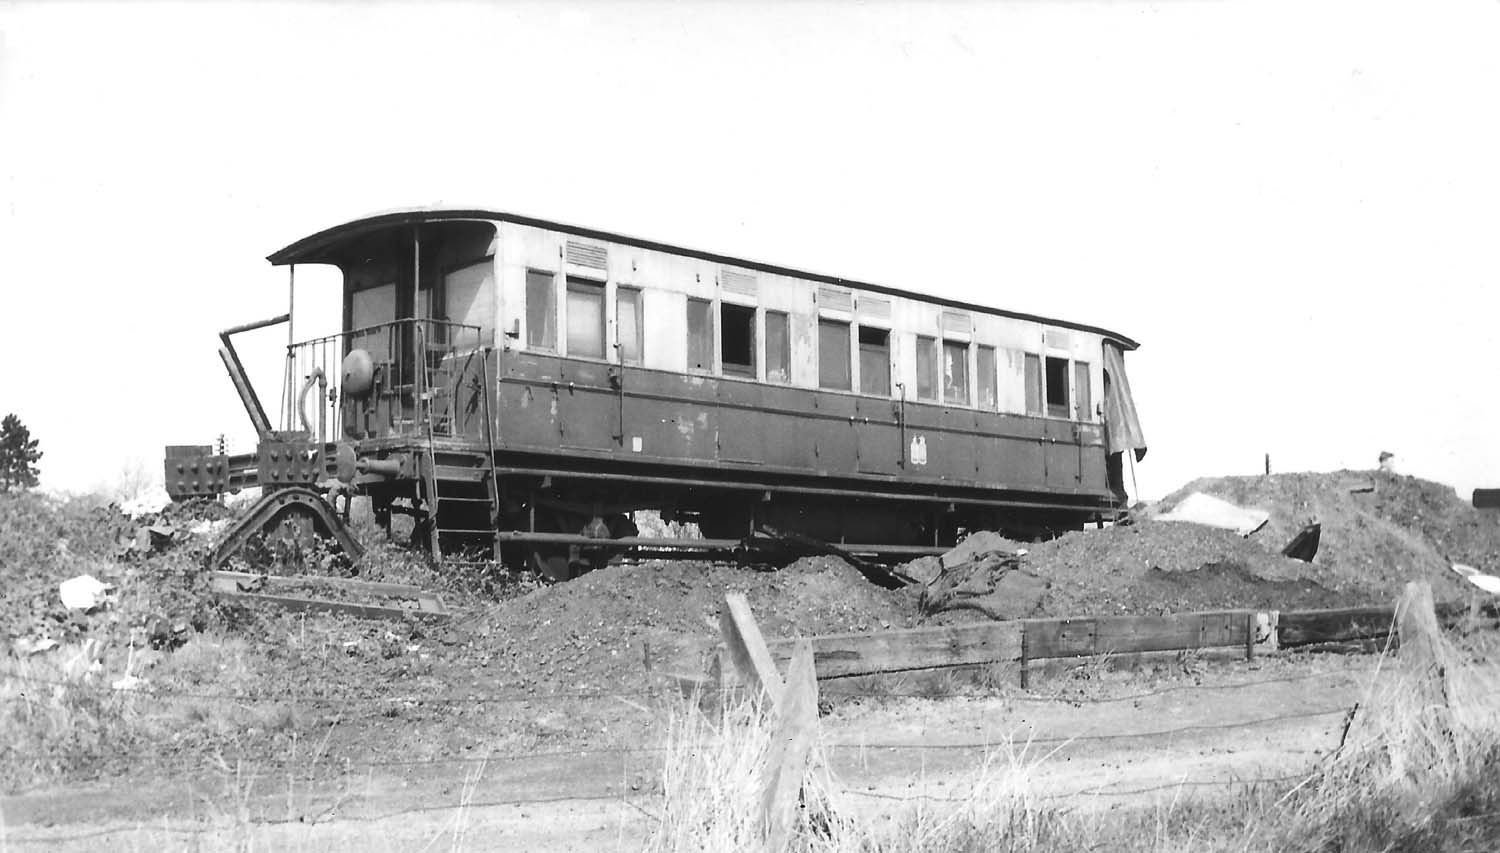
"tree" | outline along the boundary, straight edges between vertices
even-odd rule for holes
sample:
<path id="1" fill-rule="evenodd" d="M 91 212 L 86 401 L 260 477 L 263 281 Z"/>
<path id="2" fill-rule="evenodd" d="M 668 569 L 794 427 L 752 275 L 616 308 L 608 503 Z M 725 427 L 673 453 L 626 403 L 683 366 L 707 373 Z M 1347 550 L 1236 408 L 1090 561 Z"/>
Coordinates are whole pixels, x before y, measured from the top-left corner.
<path id="1" fill-rule="evenodd" d="M 0 423 L 0 492 L 33 487 L 38 484 L 38 471 L 36 464 L 43 454 L 38 449 L 39 440 L 31 439 L 29 431 L 15 414 L 7 414 Z"/>

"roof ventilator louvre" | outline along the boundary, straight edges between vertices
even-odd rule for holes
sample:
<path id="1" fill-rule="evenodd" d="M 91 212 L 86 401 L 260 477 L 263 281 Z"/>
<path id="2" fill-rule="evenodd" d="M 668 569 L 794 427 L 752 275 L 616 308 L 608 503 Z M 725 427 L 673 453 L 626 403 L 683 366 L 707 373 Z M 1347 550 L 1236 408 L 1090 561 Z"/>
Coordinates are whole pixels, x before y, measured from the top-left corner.
<path id="1" fill-rule="evenodd" d="M 819 286 L 817 296 L 817 300 L 821 309 L 826 310 L 848 312 L 852 311 L 853 303 L 852 293 L 847 290 L 826 286 Z"/>
<path id="2" fill-rule="evenodd" d="M 567 263 L 603 271 L 607 269 L 607 251 L 604 246 L 592 245 L 569 240 L 566 244 L 565 257 Z"/>
<path id="3" fill-rule="evenodd" d="M 726 269 L 722 271 L 721 282 L 723 289 L 730 292 L 755 297 L 758 293 L 758 281 L 755 276 L 745 273 Z"/>
<path id="4" fill-rule="evenodd" d="M 969 314 L 960 312 L 944 311 L 941 317 L 942 331 L 969 335 L 972 331 L 972 319 Z"/>
<path id="5" fill-rule="evenodd" d="M 889 320 L 892 312 L 892 304 L 890 299 L 886 297 L 880 297 L 862 294 L 858 301 L 860 316 L 875 319 Z"/>

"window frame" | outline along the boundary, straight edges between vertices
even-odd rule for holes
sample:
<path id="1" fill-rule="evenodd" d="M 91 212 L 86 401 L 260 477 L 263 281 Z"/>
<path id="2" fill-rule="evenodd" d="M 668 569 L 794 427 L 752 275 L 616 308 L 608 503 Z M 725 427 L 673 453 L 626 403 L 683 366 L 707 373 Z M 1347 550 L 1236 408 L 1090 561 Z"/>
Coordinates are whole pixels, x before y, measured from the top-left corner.
<path id="1" fill-rule="evenodd" d="M 764 332 L 762 346 L 762 361 L 764 365 L 764 381 L 770 384 L 787 385 L 793 384 L 792 363 L 792 334 L 791 313 L 787 311 L 768 309 L 764 309 L 763 314 Z M 772 371 L 771 344 L 772 340 L 771 325 L 776 318 L 783 322 L 783 333 L 782 340 L 784 344 L 779 354 L 785 378 L 773 378 Z"/>
<path id="2" fill-rule="evenodd" d="M 975 377 L 976 391 L 974 403 L 976 408 L 986 411 L 999 411 L 998 364 L 998 347 L 987 344 L 975 344 Z M 985 354 L 989 356 L 988 382 L 985 381 Z M 984 399 L 988 391 L 988 400 Z"/>
<path id="3" fill-rule="evenodd" d="M 528 351 L 556 354 L 558 349 L 557 271 L 528 267 L 526 271 L 525 307 L 526 317 L 526 347 Z M 550 330 L 550 342 L 546 343 L 533 342 L 537 331 L 533 319 L 533 276 L 538 277 L 546 277 L 548 301 L 547 323 L 542 324 L 542 328 Z"/>
<path id="4" fill-rule="evenodd" d="M 688 296 L 685 305 L 685 339 L 686 357 L 684 371 L 703 374 L 715 374 L 715 364 L 716 344 L 714 300 Z M 693 313 L 695 306 L 702 306 L 706 326 L 702 342 L 702 354 L 706 356 L 706 363 L 699 366 L 694 365 L 695 344 L 693 330 Z"/>
<path id="5" fill-rule="evenodd" d="M 599 349 L 597 354 L 576 352 L 573 345 L 573 321 L 571 307 L 566 311 L 567 333 L 565 339 L 567 357 L 574 358 L 607 360 L 609 351 L 607 312 L 607 282 L 576 275 L 566 275 L 564 291 L 565 302 L 571 302 L 571 297 L 575 294 L 597 296 L 599 324 L 597 328 Z"/>
<path id="6" fill-rule="evenodd" d="M 619 363 L 640 365 L 645 363 L 644 296 L 644 292 L 641 287 L 633 285 L 615 285 L 615 349 Z M 628 293 L 634 295 L 634 308 L 631 314 L 636 332 L 637 352 L 633 358 L 627 357 L 621 339 L 621 296 Z"/>
<path id="7" fill-rule="evenodd" d="M 914 358 L 916 385 L 916 401 L 921 402 L 941 403 L 942 375 L 940 337 L 918 334 L 915 338 Z M 924 395 L 922 390 L 924 377 L 922 367 L 922 355 L 925 350 L 929 357 L 929 369 L 925 378 L 930 380 L 930 395 Z"/>
<path id="8" fill-rule="evenodd" d="M 819 316 L 817 320 L 817 389 L 821 391 L 831 391 L 852 392 L 854 387 L 854 372 L 852 356 L 853 322 L 833 317 Z M 841 328 L 843 336 L 842 361 L 844 385 L 825 385 L 825 363 L 824 326 Z"/>
<path id="9" fill-rule="evenodd" d="M 859 393 L 863 395 L 888 399 L 892 396 L 894 386 L 892 364 L 892 342 L 893 334 L 890 329 L 877 325 L 860 323 L 855 338 L 855 347 L 858 354 L 859 376 Z M 884 391 L 868 390 L 866 386 L 867 379 L 865 365 L 866 346 L 876 346 L 863 341 L 866 330 L 878 332 L 883 336 L 883 342 L 880 346 L 883 356 L 881 362 L 883 366 Z"/>
<path id="10" fill-rule="evenodd" d="M 757 332 L 757 308 L 730 301 L 719 300 L 718 323 L 718 359 L 721 375 L 740 378 L 757 379 L 759 366 Z M 728 326 L 726 314 L 738 314 L 738 319 L 746 320 L 745 327 L 748 337 L 748 364 L 741 362 L 730 362 L 727 358 L 725 343 Z"/>
<path id="11" fill-rule="evenodd" d="M 941 339 L 939 373 L 940 379 L 942 403 L 947 406 L 957 406 L 968 407 L 972 398 L 970 354 L 971 347 L 968 341 L 945 338 Z M 952 400 L 948 398 L 949 385 L 947 372 L 948 358 L 950 347 L 959 348 L 961 356 L 957 361 L 961 366 L 963 374 L 961 383 L 954 383 L 954 387 L 961 388 L 961 398 Z"/>

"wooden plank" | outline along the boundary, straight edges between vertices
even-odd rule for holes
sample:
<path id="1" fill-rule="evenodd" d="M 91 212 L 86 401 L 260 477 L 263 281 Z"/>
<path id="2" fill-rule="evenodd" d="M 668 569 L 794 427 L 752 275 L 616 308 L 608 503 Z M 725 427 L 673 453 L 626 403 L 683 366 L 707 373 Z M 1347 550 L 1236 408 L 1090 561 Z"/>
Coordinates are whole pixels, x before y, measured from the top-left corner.
<path id="1" fill-rule="evenodd" d="M 816 675 L 820 679 L 887 672 L 1016 661 L 1019 657 L 1022 629 L 1020 622 L 982 622 L 958 625 L 817 636 L 807 638 L 812 644 Z M 779 662 L 791 660 L 797 640 L 773 640 L 768 645 L 771 656 Z"/>
<path id="2" fill-rule="evenodd" d="M 345 579 L 322 578 L 301 576 L 289 577 L 264 576 L 244 573 L 219 571 L 210 575 L 210 586 L 220 597 L 273 606 L 293 612 L 339 612 L 372 619 L 403 618 L 409 616 L 444 619 L 448 618 L 448 613 L 440 598 L 413 586 L 364 582 L 353 582 L 364 585 L 363 589 L 349 586 Z M 385 595 L 411 604 L 407 607 L 396 604 L 377 604 L 285 594 L 241 588 L 253 584 L 263 584 L 263 589 L 272 590 L 302 587 L 310 584 L 357 592 Z M 391 593 L 371 587 L 397 588 L 398 592 Z M 342 586 L 336 581 L 345 581 Z"/>
<path id="3" fill-rule="evenodd" d="M 1319 643 L 1332 643 L 1366 639 L 1381 639 L 1387 637 L 1393 628 L 1394 608 L 1387 606 L 1295 611 L 1283 611 L 1279 613 L 1278 630 L 1280 647 L 1289 647 Z"/>
<path id="4" fill-rule="evenodd" d="M 1252 615 L 1247 611 L 1215 611 L 1209 612 L 1137 617 L 1105 617 L 1086 619 L 1027 620 L 1025 624 L 1028 660 L 1099 655 L 1226 647 L 1243 647 L 1253 642 Z"/>
<path id="5" fill-rule="evenodd" d="M 413 599 L 432 595 L 416 585 L 383 582 L 377 582 L 348 578 L 305 576 L 278 576 L 221 570 L 213 573 L 214 577 L 222 577 L 237 583 L 251 584 L 264 582 L 266 588 L 314 583 L 348 591 Z"/>
<path id="6" fill-rule="evenodd" d="M 766 850 L 779 852 L 787 849 L 796 820 L 802 789 L 818 728 L 818 691 L 812 646 L 806 639 L 798 639 L 787 673 L 783 700 L 776 714 L 776 728 L 767 752 L 761 801 Z"/>
<path id="7" fill-rule="evenodd" d="M 784 684 L 751 611 L 747 599 L 742 593 L 731 592 L 725 594 L 725 607 L 720 616 L 720 626 L 728 661 L 733 667 L 721 667 L 721 679 L 728 681 L 731 672 L 737 673 L 739 682 L 758 686 L 769 698 L 773 705 L 780 705 Z"/>

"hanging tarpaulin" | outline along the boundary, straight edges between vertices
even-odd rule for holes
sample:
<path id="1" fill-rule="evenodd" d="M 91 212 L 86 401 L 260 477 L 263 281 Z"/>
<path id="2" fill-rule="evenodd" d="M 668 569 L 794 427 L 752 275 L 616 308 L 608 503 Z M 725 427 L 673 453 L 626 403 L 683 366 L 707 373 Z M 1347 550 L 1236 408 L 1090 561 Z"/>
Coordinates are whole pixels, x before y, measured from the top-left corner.
<path id="1" fill-rule="evenodd" d="M 1107 436 L 1107 452 L 1112 454 L 1134 449 L 1137 462 L 1144 458 L 1147 448 L 1124 366 L 1124 350 L 1116 341 L 1106 339 L 1103 344 L 1104 369 L 1106 377 L 1103 410 Z"/>

